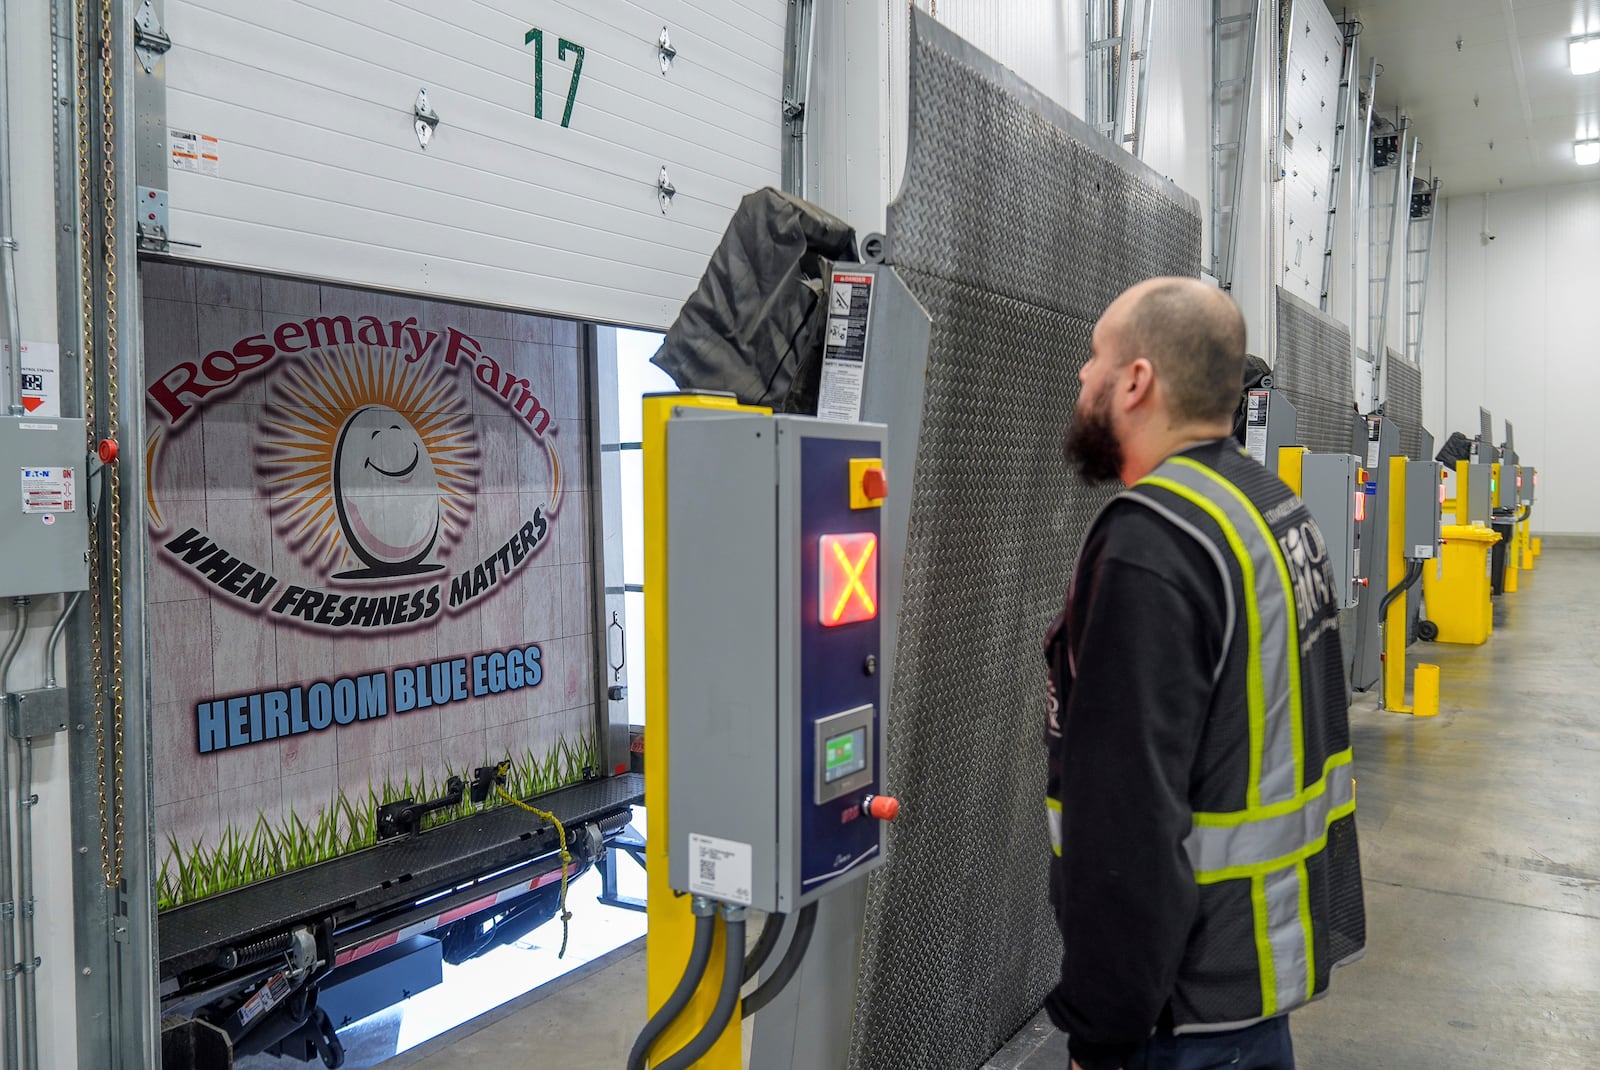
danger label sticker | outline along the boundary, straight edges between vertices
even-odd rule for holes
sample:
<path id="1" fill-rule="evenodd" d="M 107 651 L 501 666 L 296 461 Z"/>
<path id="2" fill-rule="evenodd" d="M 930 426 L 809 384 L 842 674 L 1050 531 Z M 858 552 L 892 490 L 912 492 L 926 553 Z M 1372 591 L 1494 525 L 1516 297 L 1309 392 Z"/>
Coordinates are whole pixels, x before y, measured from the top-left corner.
<path id="1" fill-rule="evenodd" d="M 23 512 L 27 514 L 72 512 L 76 509 L 75 472 L 74 468 L 54 467 L 22 467 L 21 472 L 21 500 Z"/>

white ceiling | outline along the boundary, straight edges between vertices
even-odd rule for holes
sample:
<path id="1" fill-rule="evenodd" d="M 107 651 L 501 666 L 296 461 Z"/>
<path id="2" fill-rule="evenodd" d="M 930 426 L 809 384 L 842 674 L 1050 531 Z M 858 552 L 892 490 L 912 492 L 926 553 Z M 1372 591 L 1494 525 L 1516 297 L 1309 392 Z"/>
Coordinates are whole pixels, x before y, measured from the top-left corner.
<path id="1" fill-rule="evenodd" d="M 1397 107 L 1412 119 L 1412 131 L 1422 139 L 1418 174 L 1441 177 L 1445 196 L 1600 179 L 1600 166 L 1581 167 L 1574 162 L 1572 144 L 1579 137 L 1600 137 L 1600 74 L 1573 76 L 1568 63 L 1568 40 L 1583 33 L 1600 33 L 1600 0 L 1366 0 L 1358 4 L 1362 77 L 1375 57 L 1381 66 L 1377 92 L 1378 111 L 1392 118 Z M 1334 0 L 1328 2 L 1337 17 L 1347 10 Z"/>

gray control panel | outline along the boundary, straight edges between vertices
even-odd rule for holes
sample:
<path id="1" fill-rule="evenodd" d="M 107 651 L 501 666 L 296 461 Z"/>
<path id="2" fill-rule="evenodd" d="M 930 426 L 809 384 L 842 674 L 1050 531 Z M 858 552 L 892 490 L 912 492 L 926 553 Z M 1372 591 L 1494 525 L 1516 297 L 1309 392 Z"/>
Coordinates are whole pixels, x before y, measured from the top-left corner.
<path id="1" fill-rule="evenodd" d="M 1364 575 L 1361 564 L 1360 528 L 1364 517 L 1366 497 L 1360 459 L 1352 454 L 1324 454 L 1308 453 L 1303 459 L 1301 496 L 1323 536 L 1336 581 L 1339 608 L 1346 609 L 1359 604 L 1359 592 Z"/>
<path id="2" fill-rule="evenodd" d="M 0 547 L 0 597 L 6 598 L 85 590 L 88 586 L 89 485 L 85 467 L 85 423 L 80 419 L 0 416 Z"/>
<path id="3" fill-rule="evenodd" d="M 1403 557 L 1415 560 L 1428 560 L 1437 557 L 1441 534 L 1441 491 L 1443 466 L 1435 461 L 1408 461 L 1406 465 L 1405 486 L 1405 520 L 1402 550 Z"/>
<path id="4" fill-rule="evenodd" d="M 1487 527 L 1490 523 L 1492 514 L 1493 465 L 1488 463 L 1473 463 L 1467 467 L 1467 524 L 1479 524 Z M 1458 485 L 1457 494 L 1463 492 Z"/>
<path id="5" fill-rule="evenodd" d="M 885 523 L 887 435 L 883 425 L 684 409 L 667 426 L 669 879 L 674 889 L 769 911 L 791 912 L 885 863 L 885 824 L 898 810 L 898 801 L 883 794 L 884 622 L 881 560 L 900 552 L 894 526 Z"/>

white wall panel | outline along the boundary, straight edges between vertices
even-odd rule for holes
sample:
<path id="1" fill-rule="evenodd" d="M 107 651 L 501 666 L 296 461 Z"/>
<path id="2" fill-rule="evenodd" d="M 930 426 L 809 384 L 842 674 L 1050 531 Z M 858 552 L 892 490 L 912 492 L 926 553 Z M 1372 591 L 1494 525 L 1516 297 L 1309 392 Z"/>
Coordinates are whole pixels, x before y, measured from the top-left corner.
<path id="1" fill-rule="evenodd" d="M 1492 411 L 1498 441 L 1507 417 L 1516 424 L 1518 452 L 1541 472 L 1536 525 L 1542 531 L 1600 534 L 1600 499 L 1588 454 L 1600 396 L 1600 285 L 1600 183 L 1450 199 L 1447 205 L 1443 279 L 1436 277 L 1435 300 L 1442 297 L 1445 314 L 1442 345 L 1425 356 L 1428 368 L 1443 374 L 1443 382 L 1425 382 L 1426 403 L 1444 413 L 1444 431 L 1475 432 L 1479 405 Z"/>
<path id="2" fill-rule="evenodd" d="M 7 89 L 9 93 L 13 220 L 17 266 L 17 310 L 24 341 L 58 342 L 53 136 L 56 109 L 52 84 L 49 4 L 34 3 L 7 5 Z M 65 734 L 41 738 L 34 749 L 34 782 L 38 803 L 32 809 L 34 845 L 34 899 L 36 904 L 37 992 L 40 1065 L 47 1070 L 78 1068 L 74 901 L 69 743 Z M 45 684 L 44 648 L 62 603 L 60 596 L 33 598 L 29 629 L 10 672 L 10 687 L 19 691 Z M 9 640 L 14 612 L 8 598 L 0 608 L 0 635 Z M 77 362 L 63 355 L 63 374 L 76 374 Z M 59 654 L 58 671 L 65 671 L 65 650 Z M 21 820 L 15 805 L 11 806 L 13 822 Z M 14 792 L 14 782 L 0 787 Z"/>
<path id="3" fill-rule="evenodd" d="M 172 237 L 202 244 L 195 257 L 219 263 L 626 324 L 665 328 L 694 287 L 740 196 L 779 181 L 785 4 L 778 0 L 593 4 L 547 0 L 533 7 L 492 0 L 438 7 L 423 0 L 170 0 L 165 22 L 175 44 L 167 57 L 168 125 L 220 138 L 220 174 L 170 173 Z M 428 149 L 419 148 L 411 126 L 411 102 L 424 86 L 442 121 Z M 562 126 L 575 61 L 559 54 L 563 38 L 586 49 L 569 126 Z M 535 48 L 524 39 L 532 26 L 543 31 L 543 118 L 535 117 Z M 655 43 L 665 25 L 679 54 L 669 74 L 661 73 Z M 678 192 L 666 214 L 659 209 L 654 183 L 663 164 Z"/>
<path id="4" fill-rule="evenodd" d="M 1343 35 L 1329 10 L 1320 3 L 1306 2 L 1293 5 L 1293 23 L 1289 29 L 1289 47 L 1283 96 L 1283 131 L 1284 145 L 1282 175 L 1284 207 L 1282 285 L 1296 296 L 1315 305 L 1320 301 L 1323 254 L 1326 243 L 1328 194 L 1343 62 Z"/>
<path id="5" fill-rule="evenodd" d="M 1209 216 L 1211 3 L 1207 0 L 1157 0 L 1152 13 L 1151 64 L 1147 92 L 1147 134 L 1143 160 L 1201 202 L 1204 252 L 1209 263 L 1211 223 Z"/>
<path id="6" fill-rule="evenodd" d="M 1421 357 L 1423 394 L 1423 426 L 1432 433 L 1439 446 L 1447 436 L 1445 392 L 1448 381 L 1450 340 L 1447 303 L 1450 284 L 1452 235 L 1450 200 L 1440 198 L 1435 205 L 1436 216 L 1432 250 L 1432 264 L 1428 290 Z"/>

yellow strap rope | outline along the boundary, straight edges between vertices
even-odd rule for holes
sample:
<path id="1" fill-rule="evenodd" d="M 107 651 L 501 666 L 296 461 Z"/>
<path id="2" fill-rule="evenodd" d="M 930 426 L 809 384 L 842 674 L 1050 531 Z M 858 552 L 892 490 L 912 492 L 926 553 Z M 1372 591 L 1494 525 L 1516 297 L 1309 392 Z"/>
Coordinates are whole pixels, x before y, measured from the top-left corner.
<path id="1" fill-rule="evenodd" d="M 569 924 L 572 914 L 567 909 L 567 894 L 569 871 L 571 860 L 565 827 L 553 813 L 532 806 L 509 793 L 497 783 L 493 786 L 496 792 L 503 800 L 548 822 L 557 830 L 560 843 L 560 855 L 562 866 L 560 892 L 560 917 L 563 928 L 562 940 L 558 958 L 564 958 L 568 943 Z"/>

